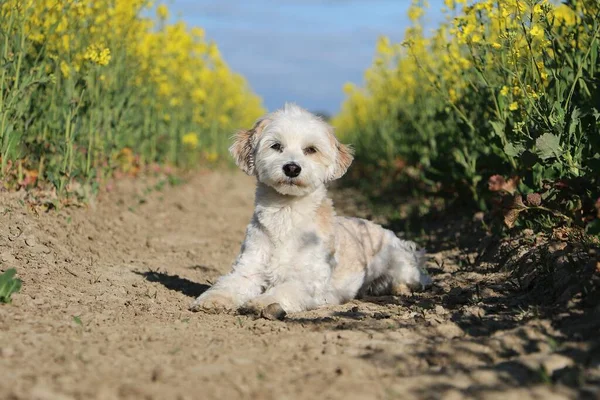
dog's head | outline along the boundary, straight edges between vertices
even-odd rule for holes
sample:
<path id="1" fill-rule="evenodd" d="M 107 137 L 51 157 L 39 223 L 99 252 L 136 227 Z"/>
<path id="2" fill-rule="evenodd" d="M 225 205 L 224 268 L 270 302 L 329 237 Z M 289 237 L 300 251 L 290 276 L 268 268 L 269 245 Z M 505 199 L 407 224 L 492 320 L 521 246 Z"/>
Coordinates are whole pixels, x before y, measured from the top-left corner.
<path id="1" fill-rule="evenodd" d="M 340 178 L 347 170 L 353 159 L 351 148 L 339 142 L 333 132 L 333 128 L 320 118 L 295 105 L 286 104 L 284 108 L 259 119 L 251 130 L 237 132 L 230 151 L 239 167 L 249 175 L 256 175 L 259 181 L 273 188 L 283 195 L 301 196 L 312 192 L 326 182 Z"/>

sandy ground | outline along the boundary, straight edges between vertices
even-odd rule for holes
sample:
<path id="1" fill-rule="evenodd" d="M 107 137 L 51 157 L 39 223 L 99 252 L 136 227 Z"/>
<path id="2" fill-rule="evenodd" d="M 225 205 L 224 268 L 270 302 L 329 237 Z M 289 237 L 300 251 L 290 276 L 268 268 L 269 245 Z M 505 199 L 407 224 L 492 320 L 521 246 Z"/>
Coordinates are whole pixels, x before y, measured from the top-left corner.
<path id="1" fill-rule="evenodd" d="M 282 322 L 232 315 L 209 315 L 187 311 L 188 303 L 230 266 L 239 248 L 253 204 L 253 180 L 240 174 L 206 172 L 193 176 L 187 183 L 173 187 L 154 180 L 119 183 L 115 191 L 103 195 L 90 207 L 37 213 L 21 201 L 22 193 L 0 194 L 0 270 L 16 267 L 24 287 L 10 305 L 0 306 L 0 399 L 301 399 L 461 399 L 468 398 L 511 399 L 598 398 L 600 352 L 597 325 L 580 324 L 598 316 L 580 316 L 575 312 L 547 316 L 525 305 L 508 288 L 506 277 L 494 268 L 464 268 L 453 261 L 458 249 L 449 249 L 432 254 L 430 266 L 437 285 L 430 292 L 411 296 L 366 299 L 310 312 L 290 315 Z"/>

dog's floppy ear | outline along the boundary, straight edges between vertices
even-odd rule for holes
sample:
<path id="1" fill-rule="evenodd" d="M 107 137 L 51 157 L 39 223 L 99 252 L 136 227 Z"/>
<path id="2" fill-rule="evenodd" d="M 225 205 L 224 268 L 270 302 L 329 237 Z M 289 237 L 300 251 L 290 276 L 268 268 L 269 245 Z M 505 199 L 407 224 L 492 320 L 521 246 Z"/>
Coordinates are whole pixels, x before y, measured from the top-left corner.
<path id="1" fill-rule="evenodd" d="M 343 144 L 339 142 L 335 136 L 332 127 L 329 131 L 330 135 L 330 139 L 336 150 L 336 156 L 335 163 L 332 167 L 328 180 L 333 180 L 341 178 L 346 172 L 353 160 L 353 149 L 348 145 Z"/>
<path id="2" fill-rule="evenodd" d="M 255 171 L 254 158 L 254 149 L 258 141 L 258 138 L 263 130 L 271 120 L 264 118 L 260 118 L 251 129 L 238 131 L 234 137 L 234 142 L 229 150 L 234 159 L 237 166 L 249 175 L 254 175 Z"/>

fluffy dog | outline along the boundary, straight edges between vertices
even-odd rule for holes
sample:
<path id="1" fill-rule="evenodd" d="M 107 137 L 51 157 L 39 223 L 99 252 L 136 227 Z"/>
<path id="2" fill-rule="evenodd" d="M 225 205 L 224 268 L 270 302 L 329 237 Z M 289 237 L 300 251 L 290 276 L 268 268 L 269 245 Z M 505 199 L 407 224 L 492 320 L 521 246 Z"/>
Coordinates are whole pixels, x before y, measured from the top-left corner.
<path id="1" fill-rule="evenodd" d="M 286 104 L 284 108 L 261 118 L 250 130 L 238 132 L 230 151 L 239 167 L 248 174 L 257 178 L 255 210 L 246 232 L 246 236 L 231 272 L 219 278 L 213 286 L 194 301 L 189 309 L 211 312 L 239 311 L 261 314 L 268 310 L 276 310 L 278 314 L 308 310 L 329 304 L 340 304 L 365 294 L 373 295 L 398 294 L 405 288 L 423 289 L 431 285 L 431 280 L 424 267 L 424 253 L 412 242 L 399 239 L 394 233 L 366 220 L 336 216 L 331 200 L 327 196 L 325 184 L 343 176 L 353 160 L 352 150 L 337 140 L 330 125 L 318 117 L 295 105 Z"/>

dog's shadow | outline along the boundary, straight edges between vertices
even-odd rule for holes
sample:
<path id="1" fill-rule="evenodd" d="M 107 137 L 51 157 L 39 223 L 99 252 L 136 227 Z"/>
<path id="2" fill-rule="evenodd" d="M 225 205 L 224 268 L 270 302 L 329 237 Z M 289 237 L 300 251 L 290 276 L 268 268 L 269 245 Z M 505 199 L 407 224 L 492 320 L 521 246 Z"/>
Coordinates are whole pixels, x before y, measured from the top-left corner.
<path id="1" fill-rule="evenodd" d="M 177 275 L 171 275 L 157 271 L 133 271 L 138 275 L 143 276 L 147 281 L 160 283 L 168 289 L 180 292 L 187 296 L 196 298 L 210 288 L 209 285 L 197 283 L 185 278 L 180 277 Z"/>

